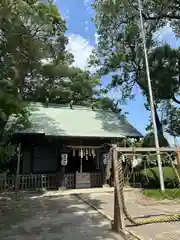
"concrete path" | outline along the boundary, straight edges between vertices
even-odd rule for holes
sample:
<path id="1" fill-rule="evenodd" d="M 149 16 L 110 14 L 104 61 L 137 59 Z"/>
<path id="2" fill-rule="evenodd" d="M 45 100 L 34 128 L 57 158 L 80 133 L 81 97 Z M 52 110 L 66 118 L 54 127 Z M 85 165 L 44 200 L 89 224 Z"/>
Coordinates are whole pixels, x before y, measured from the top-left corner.
<path id="1" fill-rule="evenodd" d="M 110 231 L 110 223 L 101 216 L 94 210 L 86 204 L 79 200 L 74 196 L 53 196 L 46 194 L 46 196 L 38 195 L 37 196 L 29 194 L 29 195 L 20 200 L 19 205 L 13 206 L 10 210 L 10 212 L 6 211 L 0 215 L 0 239 L 3 240 L 70 240 L 122 240 L 122 237 Z"/>
<path id="2" fill-rule="evenodd" d="M 168 214 L 180 212 L 180 204 L 159 202 L 159 203 L 148 198 L 143 197 L 139 191 L 130 191 L 125 192 L 125 197 L 128 210 L 131 216 L 136 218 L 145 217 L 156 217 L 160 215 L 164 216 Z M 136 226 L 132 226 L 126 227 L 131 231 L 132 231 L 137 235 L 141 237 L 141 239 L 148 240 L 180 240 L 180 222 L 173 222 L 171 223 L 163 223 L 153 224 L 135 227 Z M 109 217 L 113 217 L 113 213 L 114 197 L 113 193 L 96 193 L 86 194 L 88 193 L 81 194 L 81 196 L 102 211 L 104 211 Z M 130 224 L 126 219 L 125 221 L 126 225 Z"/>

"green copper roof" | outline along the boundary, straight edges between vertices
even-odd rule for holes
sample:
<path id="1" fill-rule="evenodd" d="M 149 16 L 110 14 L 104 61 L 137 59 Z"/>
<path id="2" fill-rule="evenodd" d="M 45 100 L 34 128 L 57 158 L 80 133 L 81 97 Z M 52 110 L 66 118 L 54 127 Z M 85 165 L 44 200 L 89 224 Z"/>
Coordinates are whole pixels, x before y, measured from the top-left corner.
<path id="1" fill-rule="evenodd" d="M 109 111 L 93 110 L 90 108 L 79 106 L 74 105 L 72 110 L 69 106 L 52 104 L 48 104 L 48 106 L 38 103 L 32 105 L 31 122 L 31 128 L 25 130 L 24 133 L 43 133 L 46 135 L 61 136 L 84 137 L 97 137 L 110 138 L 133 137 L 142 137 L 142 135 L 131 125 L 117 114 Z"/>

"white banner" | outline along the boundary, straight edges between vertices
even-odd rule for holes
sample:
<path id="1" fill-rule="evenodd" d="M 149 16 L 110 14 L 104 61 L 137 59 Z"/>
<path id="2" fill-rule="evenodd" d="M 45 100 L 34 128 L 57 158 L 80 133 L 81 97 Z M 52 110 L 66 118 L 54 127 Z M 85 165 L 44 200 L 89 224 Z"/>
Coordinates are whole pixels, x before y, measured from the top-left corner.
<path id="1" fill-rule="evenodd" d="M 61 165 L 66 166 L 68 162 L 68 154 L 61 154 Z"/>
<path id="2" fill-rule="evenodd" d="M 109 153 L 104 153 L 103 156 L 103 161 L 104 165 L 107 165 L 109 160 Z"/>

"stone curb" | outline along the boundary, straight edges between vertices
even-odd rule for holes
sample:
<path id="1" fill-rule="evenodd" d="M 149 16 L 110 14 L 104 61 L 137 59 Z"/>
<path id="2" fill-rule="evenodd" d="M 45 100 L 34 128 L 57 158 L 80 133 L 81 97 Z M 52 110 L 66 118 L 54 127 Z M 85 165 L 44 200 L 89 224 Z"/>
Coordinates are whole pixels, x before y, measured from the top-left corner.
<path id="1" fill-rule="evenodd" d="M 61 190 L 63 189 L 56 191 L 46 191 L 44 188 L 44 191 L 18 191 L 18 194 L 28 193 L 30 194 L 34 193 L 45 195 L 49 193 L 52 195 L 71 195 L 85 193 L 83 194 L 96 193 L 113 193 L 114 191 L 114 187 L 105 187 L 103 188 L 97 188 L 79 189 L 67 189 Z M 124 192 L 136 191 L 140 191 L 140 189 L 136 189 L 129 187 L 124 187 Z M 15 192 L 4 192 L 0 194 L 1 195 L 3 195 L 11 193 L 11 194 L 15 194 Z"/>
<path id="2" fill-rule="evenodd" d="M 74 194 L 74 196 L 75 196 L 87 204 L 92 208 L 98 212 L 98 213 L 104 217 L 109 221 L 110 221 L 110 222 L 114 219 L 111 217 L 103 211 L 99 209 L 87 200 L 86 200 L 81 196 L 78 194 Z M 125 231 L 129 233 L 130 235 L 134 237 L 138 240 L 145 240 L 143 239 L 139 236 L 134 233 L 135 232 L 128 230 L 126 227 Z M 125 233 L 121 231 L 122 236 L 125 237 L 126 233 Z"/>

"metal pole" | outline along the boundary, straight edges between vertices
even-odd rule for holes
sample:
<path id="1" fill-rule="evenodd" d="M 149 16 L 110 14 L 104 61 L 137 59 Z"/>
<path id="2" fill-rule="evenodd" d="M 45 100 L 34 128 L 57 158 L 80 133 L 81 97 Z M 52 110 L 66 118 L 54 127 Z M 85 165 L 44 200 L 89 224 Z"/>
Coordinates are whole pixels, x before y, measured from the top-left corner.
<path id="1" fill-rule="evenodd" d="M 153 126 L 153 130 L 154 134 L 155 144 L 156 148 L 159 148 L 159 143 L 157 127 L 156 123 L 155 114 L 154 102 L 153 98 L 151 82 L 150 75 L 148 59 L 146 45 L 145 31 L 144 30 L 142 14 L 142 7 L 141 0 L 138 0 L 139 13 L 140 19 L 140 23 L 142 38 L 143 42 L 144 54 L 145 58 L 146 70 L 148 84 L 150 103 L 151 111 Z M 160 181 L 160 186 L 162 191 L 164 191 L 165 190 L 164 183 L 163 173 L 161 159 L 160 153 L 161 152 L 157 151 L 157 158 L 159 171 Z"/>

